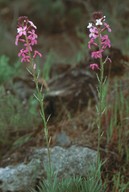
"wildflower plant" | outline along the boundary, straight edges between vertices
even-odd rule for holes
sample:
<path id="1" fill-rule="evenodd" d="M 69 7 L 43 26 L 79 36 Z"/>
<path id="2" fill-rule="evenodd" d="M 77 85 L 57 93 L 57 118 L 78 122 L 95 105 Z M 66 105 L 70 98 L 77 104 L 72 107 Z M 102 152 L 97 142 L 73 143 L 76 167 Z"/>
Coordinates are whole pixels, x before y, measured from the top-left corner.
<path id="1" fill-rule="evenodd" d="M 98 120 L 97 118 L 98 134 L 98 155 L 99 153 L 100 145 L 100 141 L 103 133 L 102 130 L 102 115 L 103 115 L 106 108 L 105 99 L 106 93 L 105 95 L 106 85 L 106 78 L 104 75 L 104 67 L 107 61 L 111 62 L 111 59 L 108 57 L 104 58 L 104 53 L 106 49 L 111 47 L 111 43 L 109 38 L 106 32 L 111 32 L 111 29 L 107 22 L 104 20 L 106 20 L 106 16 L 102 16 L 104 15 L 100 12 L 97 12 L 93 13 L 93 21 L 89 23 L 87 27 L 89 30 L 89 37 L 90 39 L 88 43 L 88 47 L 91 52 L 91 58 L 98 61 L 99 59 L 99 63 L 97 62 L 91 63 L 90 66 L 91 69 L 96 71 L 97 70 L 100 72 L 95 74 L 97 74 L 98 86 L 98 97 L 97 112 Z"/>
<path id="2" fill-rule="evenodd" d="M 40 89 L 39 86 L 38 80 L 39 76 L 39 71 L 37 71 L 37 65 L 35 61 L 36 58 L 38 57 L 42 57 L 42 54 L 37 50 L 35 50 L 34 45 L 36 45 L 38 36 L 36 33 L 36 30 L 37 28 L 32 21 L 29 20 L 28 17 L 24 16 L 20 16 L 22 17 L 19 17 L 18 22 L 17 33 L 15 43 L 17 47 L 19 43 L 22 44 L 23 48 L 21 48 L 18 54 L 18 57 L 20 57 L 22 63 L 26 63 L 30 64 L 28 68 L 27 67 L 28 72 L 32 75 L 36 88 L 36 94 L 34 94 L 35 97 L 38 101 L 40 105 L 40 113 L 42 120 L 44 129 L 44 133 L 47 146 L 48 158 L 48 163 L 50 172 L 51 172 L 51 168 L 50 151 L 50 140 L 48 132 L 47 123 L 47 121 L 45 117 L 44 108 L 44 96 L 42 92 L 42 90 L 43 86 Z M 45 87 L 47 85 L 45 84 L 44 84 Z"/>

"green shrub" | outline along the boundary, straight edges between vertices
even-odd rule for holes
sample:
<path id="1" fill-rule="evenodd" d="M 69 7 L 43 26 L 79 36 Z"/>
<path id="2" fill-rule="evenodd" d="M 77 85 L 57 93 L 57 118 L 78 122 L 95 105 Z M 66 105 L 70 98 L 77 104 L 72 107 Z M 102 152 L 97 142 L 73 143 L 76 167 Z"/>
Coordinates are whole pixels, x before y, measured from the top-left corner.
<path id="1" fill-rule="evenodd" d="M 1 86 L 0 89 L 0 132 L 0 145 L 6 145 L 10 143 L 12 144 L 15 141 L 19 138 L 21 132 L 23 132 L 25 134 L 29 131 L 34 129 L 38 124 L 39 123 L 39 119 L 38 115 L 36 111 L 36 107 L 37 103 L 33 102 L 33 98 L 30 98 L 28 104 L 24 104 L 20 99 L 10 93 L 7 94 L 3 86 Z"/>
<path id="2" fill-rule="evenodd" d="M 1 84 L 5 82 L 6 82 L 15 76 L 16 76 L 21 72 L 21 68 L 19 64 L 21 63 L 17 62 L 12 66 L 9 64 L 9 58 L 7 56 L 3 55 L 1 55 L 0 58 L 0 84 Z"/>
<path id="3" fill-rule="evenodd" d="M 9 64 L 9 58 L 4 55 L 0 56 L 0 83 L 2 83 L 6 81 L 12 77 L 14 72 L 13 73 L 13 69 Z"/>

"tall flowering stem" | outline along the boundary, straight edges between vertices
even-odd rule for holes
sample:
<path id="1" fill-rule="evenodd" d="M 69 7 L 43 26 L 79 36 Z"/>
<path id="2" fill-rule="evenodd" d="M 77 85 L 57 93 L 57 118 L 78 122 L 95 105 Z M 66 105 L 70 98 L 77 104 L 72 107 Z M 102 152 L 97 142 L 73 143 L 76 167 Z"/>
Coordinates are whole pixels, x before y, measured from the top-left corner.
<path id="1" fill-rule="evenodd" d="M 38 36 L 37 37 L 36 30 L 37 28 L 32 21 L 29 20 L 28 17 L 24 16 L 20 16 L 18 20 L 17 33 L 15 43 L 17 47 L 19 43 L 22 44 L 23 48 L 19 50 L 18 57 L 22 58 L 21 59 L 21 62 L 30 64 L 30 68 L 28 70 L 29 72 L 32 76 L 35 83 L 36 89 L 36 94 L 34 95 L 35 97 L 38 101 L 40 105 L 40 113 L 42 120 L 44 129 L 44 133 L 47 146 L 48 154 L 48 160 L 50 171 L 51 173 L 51 167 L 50 148 L 50 142 L 47 125 L 47 121 L 45 116 L 44 107 L 44 97 L 42 91 L 42 86 L 40 89 L 39 86 L 38 80 L 39 76 L 39 71 L 37 75 L 37 64 L 35 63 L 35 59 L 38 57 L 42 57 L 42 55 L 39 51 L 34 49 L 34 45 L 36 45 Z M 46 86 L 46 82 L 44 85 Z"/>
<path id="2" fill-rule="evenodd" d="M 99 70 L 99 76 L 97 73 L 98 85 L 98 98 L 97 111 L 98 119 L 97 117 L 98 135 L 98 155 L 99 157 L 100 149 L 100 143 L 102 135 L 102 116 L 104 112 L 106 107 L 105 102 L 105 89 L 106 79 L 104 76 L 104 66 L 108 59 L 111 63 L 111 60 L 108 56 L 106 59 L 103 57 L 106 49 L 111 47 L 111 44 L 109 38 L 107 34 L 104 33 L 108 32 L 106 31 L 111 32 L 111 28 L 110 27 L 105 21 L 106 17 L 100 12 L 95 12 L 93 15 L 93 21 L 89 23 L 87 27 L 89 30 L 89 37 L 90 39 L 88 43 L 88 47 L 91 51 L 91 57 L 94 59 L 99 59 L 99 63 L 92 63 L 90 64 L 90 68 L 93 70 Z"/>

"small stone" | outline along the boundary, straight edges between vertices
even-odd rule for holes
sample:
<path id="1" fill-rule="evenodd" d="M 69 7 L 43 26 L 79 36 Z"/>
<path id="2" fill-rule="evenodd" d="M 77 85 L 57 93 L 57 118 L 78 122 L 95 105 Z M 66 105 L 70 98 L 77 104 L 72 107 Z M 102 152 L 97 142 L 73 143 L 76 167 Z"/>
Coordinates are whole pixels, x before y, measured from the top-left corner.
<path id="1" fill-rule="evenodd" d="M 70 146 L 71 142 L 70 138 L 63 130 L 62 132 L 57 134 L 55 138 L 55 144 L 63 147 L 67 147 Z"/>

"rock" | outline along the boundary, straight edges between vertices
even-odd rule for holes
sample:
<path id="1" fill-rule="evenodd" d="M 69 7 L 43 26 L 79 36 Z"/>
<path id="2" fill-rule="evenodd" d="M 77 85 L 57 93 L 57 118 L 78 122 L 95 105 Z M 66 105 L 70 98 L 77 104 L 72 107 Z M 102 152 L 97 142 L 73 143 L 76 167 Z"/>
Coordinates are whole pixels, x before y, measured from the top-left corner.
<path id="1" fill-rule="evenodd" d="M 94 104 L 96 101 L 96 97 L 97 93 L 96 88 L 97 83 L 95 73 L 85 69 L 87 67 L 81 66 L 80 65 L 75 68 L 71 68 L 67 70 L 67 71 L 63 73 L 58 75 L 58 77 L 54 77 L 49 80 L 48 83 L 49 90 L 46 90 L 45 95 L 45 100 L 46 106 L 45 111 L 48 116 L 51 114 L 51 118 L 54 117 L 54 118 L 63 111 L 65 115 L 67 110 L 70 114 L 75 114 L 76 111 L 84 109 L 90 101 Z"/>
<path id="2" fill-rule="evenodd" d="M 39 165 L 39 162 L 33 161 L 35 162 L 30 162 L 30 163 L 26 165 L 23 163 L 16 166 L 9 166 L 4 168 L 0 168 L 0 190 L 3 192 L 22 192 L 27 191 L 28 187 L 32 187 L 35 182 L 37 174 L 36 171 L 37 165 Z"/>
<path id="3" fill-rule="evenodd" d="M 65 131 L 61 131 L 61 132 L 56 134 L 55 138 L 55 142 L 57 146 L 58 145 L 62 147 L 67 147 L 71 145 L 71 141 L 69 136 L 67 135 Z"/>
<path id="4" fill-rule="evenodd" d="M 15 166 L 9 166 L 4 168 L 0 168 L 0 189 L 4 192 L 18 192 L 16 191 L 23 192 L 27 192 L 28 190 L 36 185 L 36 179 L 40 177 L 40 178 L 44 175 L 46 175 L 44 167 L 45 164 L 46 166 L 48 161 L 47 154 L 47 149 L 45 148 L 42 148 L 38 149 L 34 149 L 31 156 L 29 157 L 28 162 L 27 164 L 23 163 L 19 164 Z M 79 146 L 72 146 L 68 148 L 64 148 L 57 146 L 52 148 L 51 149 L 51 161 L 54 172 L 59 177 L 65 177 L 75 175 L 86 176 L 89 168 L 89 165 L 94 164 L 97 162 L 97 152 L 88 148 Z"/>

